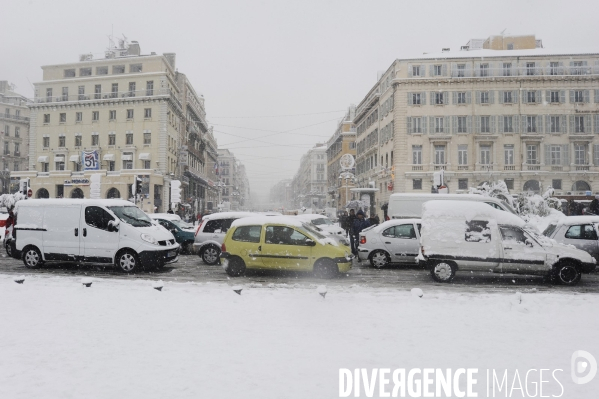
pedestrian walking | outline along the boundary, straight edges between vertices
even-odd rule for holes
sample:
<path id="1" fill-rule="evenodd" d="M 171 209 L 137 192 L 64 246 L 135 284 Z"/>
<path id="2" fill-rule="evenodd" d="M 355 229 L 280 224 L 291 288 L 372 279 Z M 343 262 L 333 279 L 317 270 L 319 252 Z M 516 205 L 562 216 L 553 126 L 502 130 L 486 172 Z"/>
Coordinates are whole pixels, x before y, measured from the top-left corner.
<path id="1" fill-rule="evenodd" d="M 370 226 L 370 222 L 365 218 L 365 213 L 360 209 L 357 213 L 352 226 L 353 240 L 352 251 L 354 255 L 358 254 L 359 235 L 361 231 Z"/>
<path id="2" fill-rule="evenodd" d="M 599 217 L 599 195 L 596 195 L 594 199 L 592 201 L 589 206 L 589 212 L 594 215 L 598 215 Z"/>

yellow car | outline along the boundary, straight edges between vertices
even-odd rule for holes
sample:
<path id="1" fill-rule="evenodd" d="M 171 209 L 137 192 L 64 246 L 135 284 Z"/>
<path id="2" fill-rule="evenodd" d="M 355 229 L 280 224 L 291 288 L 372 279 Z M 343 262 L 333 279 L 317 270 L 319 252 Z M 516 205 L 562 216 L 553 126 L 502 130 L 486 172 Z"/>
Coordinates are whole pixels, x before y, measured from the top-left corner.
<path id="1" fill-rule="evenodd" d="M 313 227 L 293 217 L 279 216 L 259 216 L 243 218 L 234 221 L 227 233 L 222 245 L 221 262 L 228 275 L 234 277 L 242 275 L 246 269 L 263 269 L 301 271 L 313 271 L 318 277 L 329 278 L 336 276 L 339 272 L 346 272 L 351 269 L 353 256 L 348 247 L 329 237 L 324 236 Z"/>

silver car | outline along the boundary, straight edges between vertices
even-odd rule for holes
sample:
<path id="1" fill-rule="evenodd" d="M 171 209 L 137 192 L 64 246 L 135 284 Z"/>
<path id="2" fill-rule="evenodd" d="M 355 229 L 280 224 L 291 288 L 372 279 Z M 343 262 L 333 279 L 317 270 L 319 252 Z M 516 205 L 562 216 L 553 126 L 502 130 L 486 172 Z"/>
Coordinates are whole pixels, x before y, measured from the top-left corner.
<path id="1" fill-rule="evenodd" d="M 368 260 L 373 267 L 380 268 L 392 263 L 413 264 L 417 264 L 416 258 L 418 255 L 420 243 L 420 235 L 421 219 L 394 219 L 366 229 L 360 233 L 358 247 L 358 256 L 360 260 Z"/>
<path id="2" fill-rule="evenodd" d="M 599 216 L 571 216 L 560 219 L 557 223 L 551 224 L 544 230 L 543 235 L 553 239 L 560 243 L 572 245 L 577 248 L 587 252 L 595 259 L 595 263 L 599 258 L 599 240 L 598 236 Z"/>

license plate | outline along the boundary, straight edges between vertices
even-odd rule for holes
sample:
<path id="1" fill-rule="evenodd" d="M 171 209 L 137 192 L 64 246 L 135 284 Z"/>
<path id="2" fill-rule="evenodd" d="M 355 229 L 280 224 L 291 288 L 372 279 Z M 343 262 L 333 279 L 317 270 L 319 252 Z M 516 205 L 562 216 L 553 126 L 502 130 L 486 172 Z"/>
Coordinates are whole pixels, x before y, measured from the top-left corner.
<path id="1" fill-rule="evenodd" d="M 168 258 L 176 256 L 176 251 L 169 251 L 168 253 L 167 251 L 166 257 L 168 257 Z"/>

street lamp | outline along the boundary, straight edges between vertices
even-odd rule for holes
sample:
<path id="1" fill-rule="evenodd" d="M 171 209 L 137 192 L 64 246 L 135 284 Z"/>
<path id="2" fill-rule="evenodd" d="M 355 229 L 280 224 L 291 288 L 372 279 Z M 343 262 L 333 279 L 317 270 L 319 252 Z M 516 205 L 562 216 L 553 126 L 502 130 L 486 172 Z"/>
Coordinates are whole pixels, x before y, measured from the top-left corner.
<path id="1" fill-rule="evenodd" d="M 344 171 L 340 173 L 339 179 L 341 180 L 345 179 L 345 201 L 347 205 L 348 199 L 348 195 L 349 181 L 353 182 L 355 178 L 354 174 L 348 171 Z"/>

